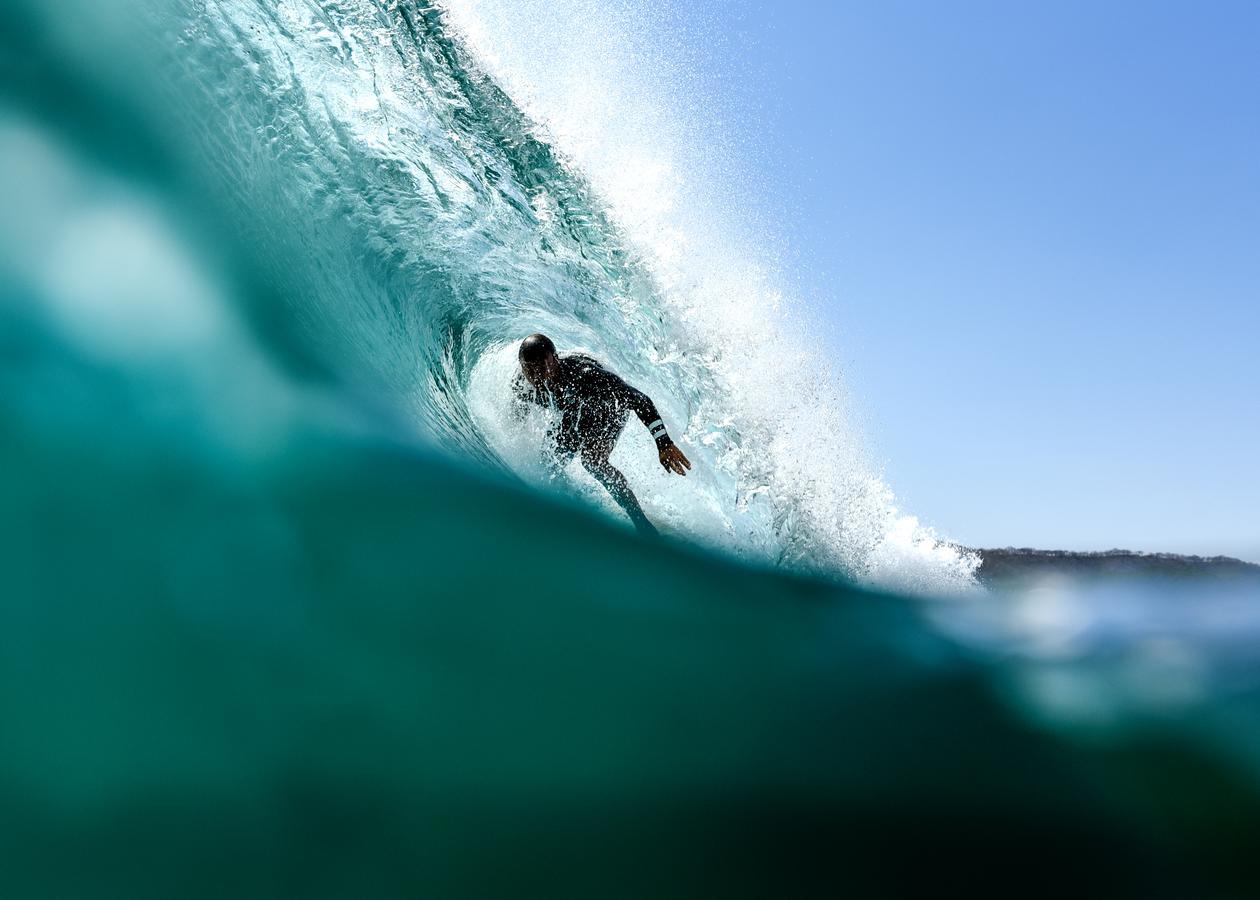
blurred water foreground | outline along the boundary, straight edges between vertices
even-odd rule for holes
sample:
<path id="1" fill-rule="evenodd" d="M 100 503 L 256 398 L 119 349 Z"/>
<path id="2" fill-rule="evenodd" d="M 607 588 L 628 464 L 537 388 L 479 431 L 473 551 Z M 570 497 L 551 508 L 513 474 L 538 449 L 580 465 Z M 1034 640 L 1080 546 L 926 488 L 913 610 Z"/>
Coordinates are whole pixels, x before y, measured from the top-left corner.
<path id="1" fill-rule="evenodd" d="M 1255 697 L 1235 698 L 1207 722 L 1171 719 L 1100 730 L 1050 726 L 1024 711 L 1008 681 L 1019 667 L 977 660 L 931 632 L 911 601 L 744 569 L 677 549 L 640 543 L 599 521 L 454 469 L 435 457 L 364 442 L 311 441 L 249 469 L 215 467 L 178 448 L 124 452 L 107 438 L 23 421 L 5 392 L 5 601 L 0 607 L 0 797 L 0 889 L 5 897 L 502 896 L 880 895 L 950 887 L 997 895 L 1245 896 L 1257 887 L 1255 763 L 1195 730 L 1247 719 Z"/>
<path id="2" fill-rule="evenodd" d="M 209 179 L 178 139 L 194 127 L 162 99 L 180 69 L 152 68 L 146 54 L 103 53 L 150 20 L 105 3 L 0 8 L 0 457 L 0 897 L 406 897 L 889 896 L 929 890 L 1027 896 L 1247 897 L 1259 894 L 1256 670 L 1247 596 L 1231 595 L 1200 607 L 1201 640 L 1096 626 L 1079 604 L 1051 591 L 1009 605 L 987 595 L 919 601 L 745 566 L 677 545 L 641 543 L 606 521 L 439 452 L 304 338 L 322 323 L 300 322 L 302 291 L 327 276 L 275 210 L 247 223 L 225 214 L 220 188 L 260 199 L 274 186 Z M 1141 624 L 1194 602 L 1144 588 L 1106 606 Z M 197 140 L 224 135 L 233 119 L 226 115 Z"/>

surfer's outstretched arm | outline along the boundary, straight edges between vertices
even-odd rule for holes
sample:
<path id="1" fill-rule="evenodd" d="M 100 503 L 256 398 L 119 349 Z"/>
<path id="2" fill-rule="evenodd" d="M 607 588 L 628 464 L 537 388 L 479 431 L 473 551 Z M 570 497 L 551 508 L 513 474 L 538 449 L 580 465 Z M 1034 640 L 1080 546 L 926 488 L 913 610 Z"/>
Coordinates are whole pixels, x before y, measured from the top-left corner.
<path id="1" fill-rule="evenodd" d="M 606 370 L 602 370 L 607 381 L 606 390 L 619 397 L 626 406 L 631 409 L 648 430 L 656 443 L 660 463 L 666 470 L 684 476 L 691 467 L 691 463 L 682 451 L 674 444 L 654 403 L 647 395 L 627 383 L 618 376 Z"/>

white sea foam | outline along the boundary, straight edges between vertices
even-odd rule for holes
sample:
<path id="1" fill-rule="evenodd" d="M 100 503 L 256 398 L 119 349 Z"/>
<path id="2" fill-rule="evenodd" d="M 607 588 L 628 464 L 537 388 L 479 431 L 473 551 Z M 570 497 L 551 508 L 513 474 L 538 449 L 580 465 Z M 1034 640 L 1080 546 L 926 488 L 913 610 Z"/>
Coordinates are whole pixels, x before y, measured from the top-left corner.
<path id="1" fill-rule="evenodd" d="M 447 15 L 483 65 L 535 122 L 572 170 L 589 182 L 653 277 L 673 323 L 656 363 L 683 360 L 710 376 L 707 393 L 689 399 L 685 434 L 712 476 L 688 484 L 703 510 L 683 501 L 681 485 L 644 487 L 649 514 L 677 519 L 680 529 L 709 542 L 815 571 L 840 570 L 885 587 L 931 591 L 971 588 L 976 560 L 903 513 L 867 458 L 847 399 L 802 309 L 793 308 L 774 254 L 774 225 L 757 221 L 741 201 L 749 172 L 708 112 L 714 106 L 696 86 L 694 47 L 705 35 L 682 33 L 649 2 L 587 0 L 451 0 Z M 519 452 L 500 442 L 500 452 L 519 462 Z M 505 358 L 486 361 L 501 378 Z M 637 471 L 638 456 L 625 455 L 624 465 Z M 632 481 L 644 486 L 647 473 L 629 472 Z M 492 428 L 483 403 L 482 427 Z"/>

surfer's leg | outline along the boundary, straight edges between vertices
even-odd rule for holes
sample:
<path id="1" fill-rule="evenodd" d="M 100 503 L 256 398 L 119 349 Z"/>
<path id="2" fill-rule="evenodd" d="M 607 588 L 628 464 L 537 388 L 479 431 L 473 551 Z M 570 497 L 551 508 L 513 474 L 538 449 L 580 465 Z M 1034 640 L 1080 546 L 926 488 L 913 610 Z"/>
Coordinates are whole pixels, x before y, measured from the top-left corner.
<path id="1" fill-rule="evenodd" d="M 647 518 L 624 476 L 609 460 L 612 446 L 601 442 L 583 448 L 581 459 L 584 467 L 609 493 L 618 504 L 627 514 L 641 534 L 657 534 L 656 529 Z"/>

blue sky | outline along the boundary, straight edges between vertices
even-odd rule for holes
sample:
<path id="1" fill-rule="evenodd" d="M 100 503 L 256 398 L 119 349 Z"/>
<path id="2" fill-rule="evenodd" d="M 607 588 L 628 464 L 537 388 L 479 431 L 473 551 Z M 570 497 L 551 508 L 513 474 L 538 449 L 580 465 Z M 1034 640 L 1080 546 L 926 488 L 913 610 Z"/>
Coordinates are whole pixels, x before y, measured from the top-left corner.
<path id="1" fill-rule="evenodd" d="M 790 272 L 823 325 L 823 338 L 865 415 L 865 429 L 903 506 L 955 539 L 976 545 L 1226 553 L 1260 560 L 1260 57 L 1260 3 L 1157 3 L 837 2 L 734 0 L 688 7 L 724 36 L 708 50 L 723 116 L 752 126 L 759 147 L 756 191 L 790 240 Z"/>

